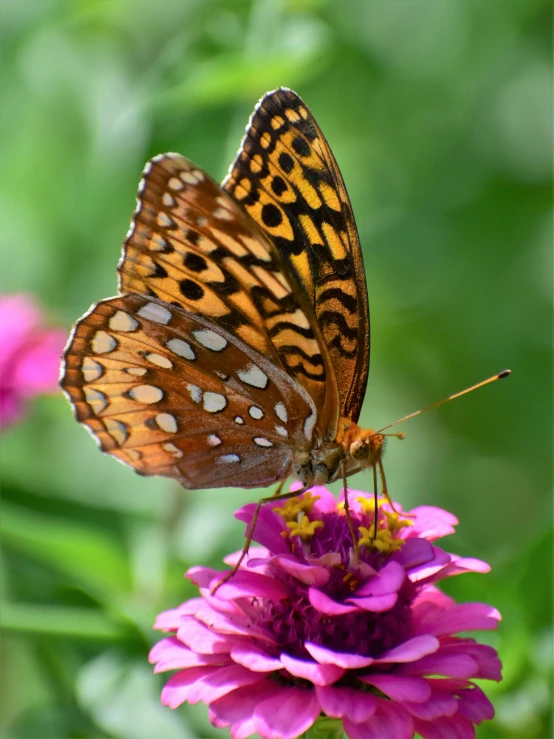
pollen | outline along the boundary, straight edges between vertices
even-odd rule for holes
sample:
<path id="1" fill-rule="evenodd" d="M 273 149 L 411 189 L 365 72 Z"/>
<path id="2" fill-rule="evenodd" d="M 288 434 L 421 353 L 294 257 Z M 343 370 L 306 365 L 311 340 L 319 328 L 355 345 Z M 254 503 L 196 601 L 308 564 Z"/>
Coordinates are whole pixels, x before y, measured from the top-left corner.
<path id="1" fill-rule="evenodd" d="M 314 505 L 320 497 L 313 495 L 310 491 L 301 496 L 287 500 L 284 505 L 273 509 L 273 512 L 275 512 L 283 518 L 287 522 L 291 521 L 296 522 L 300 514 L 307 514 L 311 513 Z"/>
<path id="2" fill-rule="evenodd" d="M 405 527 L 414 526 L 413 522 L 406 514 L 402 514 L 402 516 L 396 512 L 390 512 L 386 510 L 383 510 L 384 515 L 386 516 L 388 529 L 393 533 L 395 533 L 401 529 Z"/>
<path id="3" fill-rule="evenodd" d="M 360 546 L 365 546 L 371 549 L 375 549 L 382 553 L 389 554 L 402 548 L 405 540 L 399 539 L 394 539 L 391 532 L 388 528 L 382 528 L 378 530 L 376 536 L 374 532 L 375 528 L 373 524 L 368 528 L 361 526 L 359 528 L 361 536 L 358 542 Z"/>
<path id="4" fill-rule="evenodd" d="M 282 532 L 282 535 L 287 536 L 298 536 L 305 542 L 312 538 L 316 530 L 323 527 L 323 522 L 318 520 L 312 521 L 309 520 L 307 515 L 303 514 L 300 521 L 290 521 L 286 522 L 286 525 L 289 530 L 288 532 Z"/>
<path id="5" fill-rule="evenodd" d="M 375 510 L 375 502 L 373 497 L 369 499 L 364 497 L 359 497 L 355 499 L 361 505 L 363 512 L 367 515 L 373 515 Z M 376 503 L 379 509 L 387 500 L 380 498 Z"/>

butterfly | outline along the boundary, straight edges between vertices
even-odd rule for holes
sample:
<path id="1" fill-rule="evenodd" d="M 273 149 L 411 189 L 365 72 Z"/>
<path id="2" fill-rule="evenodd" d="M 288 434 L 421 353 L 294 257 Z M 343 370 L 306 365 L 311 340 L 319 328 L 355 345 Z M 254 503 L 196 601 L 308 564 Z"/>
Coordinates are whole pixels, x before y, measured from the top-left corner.
<path id="1" fill-rule="evenodd" d="M 306 104 L 290 89 L 280 88 L 263 96 L 255 108 L 236 157 L 221 187 L 196 165 L 175 152 L 156 156 L 146 164 L 139 187 L 136 207 L 119 262 L 119 295 L 96 303 L 75 325 L 64 354 L 61 383 L 78 421 L 89 429 L 101 449 L 142 474 L 172 477 L 188 489 L 234 486 L 248 488 L 281 483 L 291 477 L 302 481 L 302 490 L 348 476 L 365 468 L 379 469 L 385 494 L 386 484 L 382 464 L 384 434 L 357 426 L 367 384 L 370 349 L 370 328 L 366 280 L 359 238 L 346 187 L 330 147 Z"/>

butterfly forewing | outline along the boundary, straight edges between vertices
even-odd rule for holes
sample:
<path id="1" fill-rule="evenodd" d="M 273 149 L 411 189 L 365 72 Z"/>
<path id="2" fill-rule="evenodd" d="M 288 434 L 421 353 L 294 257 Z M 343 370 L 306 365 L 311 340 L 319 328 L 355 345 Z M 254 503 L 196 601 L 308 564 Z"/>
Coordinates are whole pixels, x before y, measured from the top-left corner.
<path id="1" fill-rule="evenodd" d="M 329 356 L 307 297 L 273 245 L 253 221 L 209 176 L 188 160 L 176 153 L 157 156 L 147 164 L 140 184 L 136 210 L 124 247 L 119 269 L 121 291 L 148 295 L 210 319 L 264 355 L 268 360 L 298 381 L 310 395 L 319 410 L 320 434 L 327 435 L 336 429 L 338 411 L 336 382 Z"/>
<path id="2" fill-rule="evenodd" d="M 77 419 L 93 433 L 102 449 L 143 474 L 168 476 L 178 479 L 187 489 L 231 485 L 246 487 L 270 484 L 287 476 L 300 451 L 310 449 L 317 411 L 309 395 L 274 363 L 233 335 L 210 321 L 158 300 L 138 295 L 123 295 L 98 303 L 77 323 L 66 351 L 62 386 L 72 402 Z"/>
<path id="3" fill-rule="evenodd" d="M 252 116 L 240 149 L 223 186 L 271 239 L 283 257 L 290 262 L 299 281 L 308 295 L 331 356 L 338 382 L 341 415 L 357 421 L 363 401 L 369 366 L 369 316 L 366 283 L 360 244 L 350 202 L 341 174 L 327 142 L 305 103 L 292 91 L 283 88 L 267 94 L 259 102 Z"/>

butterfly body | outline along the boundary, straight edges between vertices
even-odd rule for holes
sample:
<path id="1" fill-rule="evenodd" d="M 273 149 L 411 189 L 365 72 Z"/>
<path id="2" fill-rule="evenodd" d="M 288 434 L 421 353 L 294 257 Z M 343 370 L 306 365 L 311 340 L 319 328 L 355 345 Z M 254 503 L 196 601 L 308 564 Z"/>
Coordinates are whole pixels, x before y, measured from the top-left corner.
<path id="1" fill-rule="evenodd" d="M 136 208 L 119 263 L 119 295 L 96 303 L 75 325 L 64 355 L 61 384 L 73 407 L 76 418 L 91 431 L 101 449 L 145 475 L 163 475 L 177 479 L 186 488 L 266 486 L 293 476 L 308 486 L 325 483 L 380 464 L 384 437 L 357 425 L 369 369 L 369 314 L 361 249 L 346 188 L 329 147 L 309 110 L 294 92 L 282 88 L 264 96 L 256 108 L 238 154 L 222 187 L 194 164 L 178 154 L 159 155 L 147 163 L 139 187 Z"/>

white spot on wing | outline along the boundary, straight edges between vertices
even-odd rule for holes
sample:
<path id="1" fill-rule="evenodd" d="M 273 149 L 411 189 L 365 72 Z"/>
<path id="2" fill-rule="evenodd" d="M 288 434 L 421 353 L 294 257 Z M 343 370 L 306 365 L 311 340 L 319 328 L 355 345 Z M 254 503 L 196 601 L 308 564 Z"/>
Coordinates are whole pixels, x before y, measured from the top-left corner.
<path id="1" fill-rule="evenodd" d="M 224 208 L 218 208 L 213 212 L 213 216 L 218 219 L 225 220 L 231 220 L 233 219 L 233 215 L 231 212 Z"/>
<path id="2" fill-rule="evenodd" d="M 137 376 L 142 376 L 146 374 L 147 373 L 147 369 L 142 367 L 127 367 L 126 372 L 132 375 Z"/>
<path id="3" fill-rule="evenodd" d="M 94 414 L 97 415 L 103 411 L 108 405 L 108 401 L 105 395 L 101 392 L 92 388 L 88 387 L 83 388 L 86 400 L 90 406 Z"/>
<path id="4" fill-rule="evenodd" d="M 155 353 L 148 353 L 145 358 L 150 362 L 160 367 L 168 369 L 172 369 L 173 365 L 171 361 L 166 357 L 162 355 Z"/>
<path id="5" fill-rule="evenodd" d="M 179 190 L 183 189 L 183 184 L 179 179 L 175 177 L 171 177 L 168 182 L 168 184 L 169 188 L 175 191 L 179 191 Z"/>
<path id="6" fill-rule="evenodd" d="M 178 428 L 176 420 L 174 416 L 168 413 L 161 413 L 156 415 L 155 420 L 156 423 L 161 430 L 167 433 L 176 433 Z"/>
<path id="7" fill-rule="evenodd" d="M 187 388 L 189 391 L 192 401 L 199 404 L 202 400 L 202 392 L 201 388 L 193 384 L 188 384 Z"/>
<path id="8" fill-rule="evenodd" d="M 93 353 L 97 354 L 108 353 L 114 350 L 117 345 L 116 339 L 105 331 L 99 330 L 95 334 L 91 341 L 91 346 Z"/>
<path id="9" fill-rule="evenodd" d="M 306 419 L 304 423 L 304 433 L 307 439 L 311 441 L 313 431 L 317 417 L 316 413 L 312 411 L 312 412 Z"/>
<path id="10" fill-rule="evenodd" d="M 129 433 L 127 428 L 125 424 L 118 420 L 109 418 L 104 420 L 104 424 L 108 432 L 116 442 L 120 445 L 122 445 L 128 437 Z"/>
<path id="11" fill-rule="evenodd" d="M 192 332 L 197 341 L 203 346 L 208 349 L 219 352 L 226 348 L 228 344 L 227 340 L 214 331 L 207 329 L 199 329 Z"/>
<path id="12" fill-rule="evenodd" d="M 210 392 L 205 392 L 203 395 L 203 406 L 206 411 L 214 413 L 223 410 L 227 405 L 227 399 L 222 395 L 218 393 Z"/>
<path id="13" fill-rule="evenodd" d="M 103 373 L 104 369 L 102 365 L 90 357 L 84 357 L 81 367 L 82 372 L 85 382 L 91 382 L 99 378 Z"/>
<path id="14" fill-rule="evenodd" d="M 289 434 L 286 428 L 280 425 L 276 425 L 275 428 L 276 433 L 284 437 L 288 438 Z"/>
<path id="15" fill-rule="evenodd" d="M 183 456 L 183 452 L 171 442 L 167 442 L 162 445 L 162 448 L 166 451 L 171 454 L 176 458 L 180 458 Z"/>
<path id="16" fill-rule="evenodd" d="M 235 416 L 233 421 L 239 425 L 243 425 L 244 423 L 244 421 L 241 416 Z"/>
<path id="17" fill-rule="evenodd" d="M 175 206 L 175 201 L 174 199 L 169 193 L 165 192 L 162 197 L 162 203 L 168 207 L 172 207 Z"/>
<path id="18" fill-rule="evenodd" d="M 125 332 L 134 331 L 139 325 L 135 318 L 134 318 L 124 311 L 119 310 L 109 319 L 109 325 L 110 329 Z"/>
<path id="19" fill-rule="evenodd" d="M 196 359 L 196 355 L 193 349 L 189 343 L 183 340 L 179 339 L 171 339 L 166 342 L 166 347 L 176 354 L 188 360 L 192 361 Z"/>
<path id="20" fill-rule="evenodd" d="M 287 410 L 283 402 L 279 402 L 275 404 L 275 411 L 280 420 L 287 424 L 288 418 Z"/>
<path id="21" fill-rule="evenodd" d="M 264 390 L 267 386 L 269 381 L 267 376 L 260 368 L 253 364 L 251 364 L 245 369 L 237 371 L 238 376 L 244 383 Z"/>
<path id="22" fill-rule="evenodd" d="M 217 434 L 209 434 L 207 438 L 207 442 L 209 446 L 214 447 L 218 446 L 223 442 Z"/>
<path id="23" fill-rule="evenodd" d="M 264 417 L 264 413 L 262 409 L 257 406 L 251 406 L 249 409 L 249 415 L 253 418 L 257 420 L 259 420 L 263 418 Z"/>
<path id="24" fill-rule="evenodd" d="M 152 404 L 160 401 L 163 397 L 163 391 L 158 387 L 151 385 L 139 385 L 130 389 L 128 393 L 129 397 L 138 402 L 148 404 Z"/>
<path id="25" fill-rule="evenodd" d="M 218 459 L 217 461 L 223 463 L 236 463 L 240 462 L 240 458 L 239 455 L 235 454 L 228 454 L 224 455 L 221 455 Z"/>
<path id="26" fill-rule="evenodd" d="M 164 307 L 156 303 L 147 303 L 137 311 L 137 315 L 157 323 L 166 324 L 170 321 L 172 315 L 170 311 Z"/>
<path id="27" fill-rule="evenodd" d="M 155 251 L 161 251 L 165 250 L 168 246 L 168 242 L 160 235 L 157 233 L 153 233 L 150 239 L 149 246 L 150 250 Z"/>
<path id="28" fill-rule="evenodd" d="M 254 437 L 254 443 L 261 447 L 272 447 L 273 443 L 268 439 L 264 437 Z"/>
<path id="29" fill-rule="evenodd" d="M 174 221 L 164 212 L 159 212 L 156 219 L 159 226 L 166 227 L 174 227 L 175 225 Z"/>

